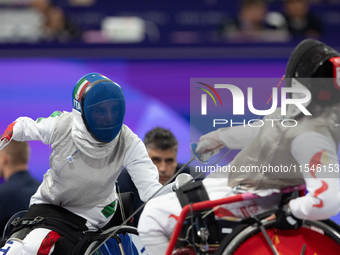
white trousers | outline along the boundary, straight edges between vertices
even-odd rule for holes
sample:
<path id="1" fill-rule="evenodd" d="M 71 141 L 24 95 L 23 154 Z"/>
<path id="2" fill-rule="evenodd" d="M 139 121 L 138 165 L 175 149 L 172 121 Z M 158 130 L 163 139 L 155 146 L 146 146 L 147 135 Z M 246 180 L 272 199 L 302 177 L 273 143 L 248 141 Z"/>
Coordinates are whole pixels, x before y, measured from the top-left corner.
<path id="1" fill-rule="evenodd" d="M 30 255 L 43 254 L 50 255 L 54 251 L 55 243 L 59 239 L 60 235 L 55 232 L 48 229 L 43 228 L 39 228 L 32 231 L 25 237 L 23 241 L 15 238 L 8 240 L 5 245 L 0 250 L 0 255 Z"/>
<path id="2" fill-rule="evenodd" d="M 9 239 L 6 243 L 4 247 L 0 248 L 0 255 L 34 255 L 39 254 L 48 255 L 52 253 L 54 249 L 55 243 L 61 235 L 55 232 L 45 228 L 37 228 L 30 232 L 23 240 L 15 239 Z M 100 212 L 106 207 L 102 204 L 94 207 L 63 207 L 77 215 L 82 217 L 86 219 L 86 226 L 90 229 L 96 229 L 101 228 L 110 221 L 113 215 L 106 217 Z M 32 197 L 31 202 L 38 204 L 48 204 L 48 202 L 41 197 L 38 189 L 38 192 Z M 117 202 L 116 202 L 114 210 L 115 212 L 117 209 Z"/>

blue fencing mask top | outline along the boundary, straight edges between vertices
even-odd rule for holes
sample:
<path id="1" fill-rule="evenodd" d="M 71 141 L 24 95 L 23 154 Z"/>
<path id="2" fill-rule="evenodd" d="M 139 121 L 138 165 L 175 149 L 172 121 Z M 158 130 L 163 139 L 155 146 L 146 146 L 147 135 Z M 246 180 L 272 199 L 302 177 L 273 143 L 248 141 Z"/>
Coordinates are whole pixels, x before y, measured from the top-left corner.
<path id="1" fill-rule="evenodd" d="M 108 143 L 112 141 L 119 133 L 123 124 L 125 113 L 125 100 L 123 92 L 119 85 L 105 77 L 97 73 L 90 73 L 80 79 L 74 89 L 73 94 L 73 104 L 75 109 L 82 112 L 81 113 L 83 121 L 89 133 L 98 141 Z M 80 109 L 77 109 L 77 100 L 80 104 Z"/>

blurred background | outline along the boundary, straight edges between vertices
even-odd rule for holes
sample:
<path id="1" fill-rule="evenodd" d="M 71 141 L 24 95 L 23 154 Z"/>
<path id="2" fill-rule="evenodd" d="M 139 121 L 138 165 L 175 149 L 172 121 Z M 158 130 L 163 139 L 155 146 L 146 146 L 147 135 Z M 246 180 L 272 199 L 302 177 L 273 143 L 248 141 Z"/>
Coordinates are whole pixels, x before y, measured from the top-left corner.
<path id="1" fill-rule="evenodd" d="M 179 140 L 178 162 L 185 163 L 190 159 L 190 78 L 281 78 L 285 71 L 285 66 L 292 49 L 304 38 L 316 38 L 339 50 L 340 46 L 340 0 L 246 0 L 242 1 L 230 0 L 115 0 L 0 0 L 0 133 L 4 132 L 7 126 L 19 116 L 27 116 L 32 118 L 47 117 L 54 111 L 72 111 L 71 95 L 73 87 L 81 76 L 91 72 L 99 72 L 121 85 L 125 93 L 127 103 L 126 124 L 143 139 L 146 132 L 156 126 L 168 127 Z M 48 168 L 50 148 L 40 142 L 31 142 L 32 152 L 29 171 L 40 181 Z M 261 102 L 268 100 L 268 95 L 256 98 Z"/>

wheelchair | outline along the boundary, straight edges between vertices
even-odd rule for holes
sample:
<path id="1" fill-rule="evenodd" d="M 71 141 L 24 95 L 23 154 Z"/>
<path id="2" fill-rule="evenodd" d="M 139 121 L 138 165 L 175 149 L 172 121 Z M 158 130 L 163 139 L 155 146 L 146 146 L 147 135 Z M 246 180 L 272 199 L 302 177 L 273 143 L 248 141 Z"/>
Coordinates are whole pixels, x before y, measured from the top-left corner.
<path id="1" fill-rule="evenodd" d="M 305 221 L 302 227 L 296 230 L 278 230 L 273 228 L 274 222 L 276 221 L 270 221 L 262 220 L 261 223 L 264 227 L 276 250 L 277 251 L 273 251 L 261 231 L 257 223 L 242 229 L 238 229 L 233 233 L 225 238 L 220 244 L 215 254 L 228 255 L 254 254 L 269 255 L 275 254 L 279 255 L 292 254 L 308 255 L 321 254 L 338 254 L 340 250 L 340 228 L 337 224 L 330 220 L 320 221 Z"/>
<path id="2" fill-rule="evenodd" d="M 187 214 L 197 211 L 213 208 L 219 205 L 257 198 L 259 197 L 251 193 L 245 193 L 216 200 L 200 202 L 185 206 L 180 215 L 169 244 L 166 255 L 190 255 L 201 254 L 207 255 L 211 254 L 220 255 L 289 255 L 293 254 L 300 255 L 318 255 L 322 254 L 327 255 L 339 254 L 340 248 L 340 226 L 331 220 L 315 221 L 305 220 L 302 226 L 296 230 L 280 230 L 273 228 L 275 220 L 269 221 L 265 219 L 275 211 L 271 211 L 244 219 L 238 222 L 229 222 L 223 221 L 224 224 L 216 226 L 219 231 L 227 233 L 219 236 L 219 242 L 208 243 L 209 240 L 204 235 L 204 231 L 198 235 L 194 235 L 189 245 L 183 246 L 178 246 L 179 241 L 181 238 L 180 234 L 185 221 L 190 223 L 191 216 Z M 124 225 L 119 226 L 120 222 L 113 221 L 100 236 L 89 245 L 84 255 L 111 255 L 115 254 L 130 255 L 143 255 L 147 254 L 144 247 L 139 238 L 137 230 L 135 227 Z M 296 189 L 303 190 L 305 185 L 301 185 L 298 187 L 289 187 L 284 189 L 279 193 L 289 193 Z M 104 238 L 111 237 L 103 243 Z M 117 218 L 120 218 L 118 211 Z M 177 243 L 177 249 L 174 249 Z M 224 228 L 227 224 L 228 228 Z"/>
<path id="3" fill-rule="evenodd" d="M 93 254 L 100 255 L 119 255 L 117 254 L 126 255 L 133 255 L 146 254 L 144 246 L 140 240 L 138 233 L 136 228 L 131 226 L 118 226 L 107 229 L 99 236 L 98 240 L 94 240 L 88 247 L 84 254 L 85 255 L 89 255 Z M 103 239 L 110 235 L 111 237 L 103 243 Z"/>
<path id="4" fill-rule="evenodd" d="M 134 193 L 130 192 L 120 193 L 119 203 L 118 208 L 114 216 L 107 225 L 102 228 L 99 232 L 99 234 L 90 235 L 89 238 L 85 238 L 77 245 L 75 247 L 70 254 L 85 255 L 95 254 L 98 255 L 133 255 L 146 254 L 145 249 L 138 235 L 137 228 L 132 226 L 132 221 L 125 222 L 125 219 L 133 213 L 134 209 L 133 207 L 134 203 Z M 23 211 L 20 218 L 18 213 L 15 216 L 17 220 L 24 217 Z M 7 250 L 2 250 L 0 245 L 0 253 L 2 252 L 7 253 Z M 5 228 L 4 235 L 9 232 Z M 3 246 L 7 238 L 6 238 L 2 242 Z M 110 238 L 106 240 L 109 236 Z"/>
<path id="5" fill-rule="evenodd" d="M 190 230 L 194 229 L 195 221 L 192 216 L 195 212 L 213 208 L 220 205 L 258 198 L 258 196 L 251 193 L 244 193 L 216 200 L 211 200 L 191 204 L 183 207 L 170 240 L 166 255 L 192 255 L 196 254 L 235 255 L 295 255 L 318 255 L 322 254 L 327 255 L 340 254 L 340 226 L 331 220 L 315 221 L 305 220 L 300 228 L 296 230 L 280 230 L 273 228 L 275 220 L 269 221 L 265 219 L 275 211 L 266 212 L 262 214 L 243 219 L 239 222 L 229 221 L 231 222 L 222 221 L 230 227 L 224 228 L 218 225 L 214 227 L 214 231 L 219 233 L 224 232 L 223 238 L 220 234 L 218 241 L 214 238 L 212 243 L 208 236 L 213 234 L 209 223 L 207 229 L 201 229 L 195 232 Z M 297 189 L 304 190 L 304 184 L 297 187 L 289 187 L 284 189 L 279 193 L 289 193 Z M 185 222 L 190 227 L 185 230 L 182 229 Z M 183 238 L 183 232 L 187 233 Z M 184 241 L 186 241 L 186 245 L 183 246 Z"/>
<path id="6" fill-rule="evenodd" d="M 141 241 L 139 237 L 138 232 L 136 227 L 132 226 L 132 222 L 128 222 L 127 225 L 122 225 L 126 217 L 128 217 L 133 213 L 134 197 L 134 193 L 130 192 L 120 193 L 121 198 L 122 210 L 117 210 L 114 216 L 110 222 L 102 229 L 103 231 L 100 235 L 93 239 L 90 245 L 89 245 L 83 255 L 89 255 L 93 254 L 98 255 L 139 255 L 146 254 L 145 248 Z M 106 238 L 111 237 L 108 239 Z"/>

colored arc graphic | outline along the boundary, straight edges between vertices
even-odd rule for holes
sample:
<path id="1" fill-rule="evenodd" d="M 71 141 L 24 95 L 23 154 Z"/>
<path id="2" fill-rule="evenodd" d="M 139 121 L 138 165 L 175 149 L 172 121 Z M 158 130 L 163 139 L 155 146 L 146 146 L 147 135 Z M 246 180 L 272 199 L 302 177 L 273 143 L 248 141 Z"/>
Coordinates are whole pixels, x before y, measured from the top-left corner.
<path id="1" fill-rule="evenodd" d="M 211 93 L 207 90 L 199 87 L 197 87 L 197 88 L 202 90 L 206 92 L 206 93 L 210 95 L 210 96 L 213 100 L 216 106 L 217 106 L 216 100 L 215 99 Z"/>
<path id="2" fill-rule="evenodd" d="M 222 106 L 222 102 L 220 97 L 216 90 L 211 86 L 207 84 L 200 82 L 198 82 L 198 83 L 207 87 L 211 89 L 216 95 L 219 100 L 219 101 Z M 208 93 L 212 98 L 215 103 L 215 105 L 217 105 L 215 100 L 212 94 L 205 89 L 198 87 L 196 87 Z"/>

